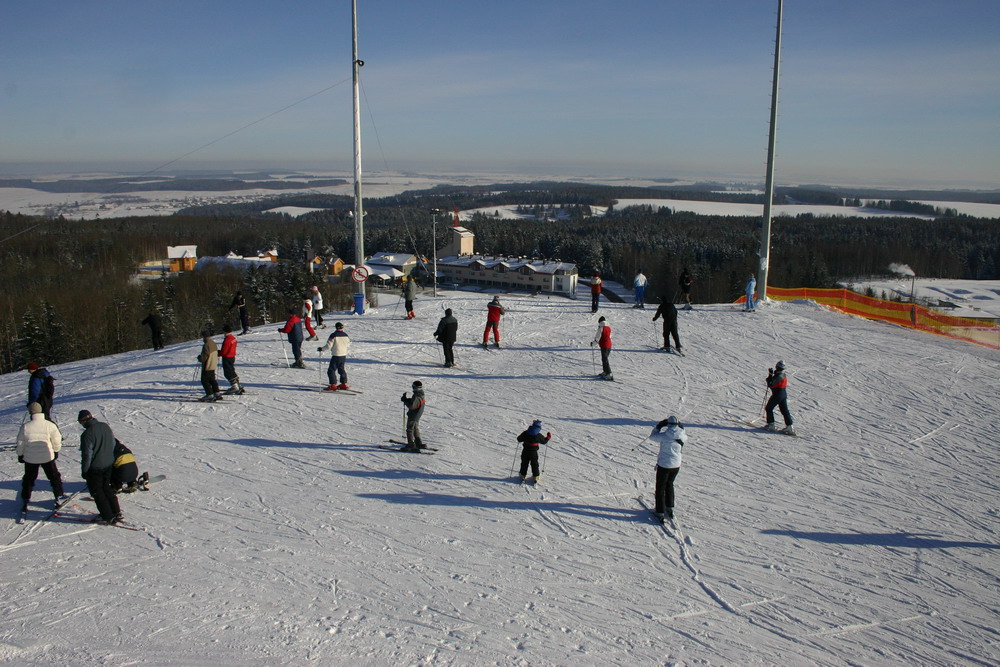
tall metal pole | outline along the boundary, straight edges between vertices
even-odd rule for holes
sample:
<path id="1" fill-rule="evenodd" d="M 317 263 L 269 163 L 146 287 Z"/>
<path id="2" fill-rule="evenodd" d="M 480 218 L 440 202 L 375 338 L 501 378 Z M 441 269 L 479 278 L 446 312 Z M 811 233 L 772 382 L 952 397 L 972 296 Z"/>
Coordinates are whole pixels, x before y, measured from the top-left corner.
<path id="1" fill-rule="evenodd" d="M 772 204 L 774 196 L 774 169 L 780 64 L 783 0 L 778 0 L 771 103 L 770 120 L 763 220 L 760 242 L 760 260 L 757 283 L 758 300 L 763 301 L 767 296 L 767 286 L 769 266 L 770 234 L 772 211 Z"/>
<path id="2" fill-rule="evenodd" d="M 353 129 L 354 145 L 354 186 L 355 250 L 355 267 L 361 267 L 365 262 L 363 220 L 364 216 L 362 195 L 361 166 L 360 102 L 359 93 L 359 71 L 364 63 L 358 57 L 357 0 L 352 1 L 353 107 L 354 125 Z M 357 281 L 354 297 L 354 312 L 359 315 L 364 314 L 365 292 L 365 281 Z"/>
<path id="3" fill-rule="evenodd" d="M 432 268 L 433 272 L 433 296 L 437 298 L 437 262 L 436 239 L 436 232 L 437 216 L 440 211 L 437 209 L 433 209 L 432 214 L 433 226 L 432 224 L 433 247 L 433 264 Z"/>

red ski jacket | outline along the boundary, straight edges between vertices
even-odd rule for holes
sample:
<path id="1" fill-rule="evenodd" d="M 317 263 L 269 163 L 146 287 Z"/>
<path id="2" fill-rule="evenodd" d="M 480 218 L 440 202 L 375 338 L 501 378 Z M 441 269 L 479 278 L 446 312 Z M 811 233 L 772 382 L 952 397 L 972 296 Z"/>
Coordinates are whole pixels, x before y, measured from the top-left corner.
<path id="1" fill-rule="evenodd" d="M 220 354 L 221 358 L 235 358 L 236 356 L 237 340 L 235 336 L 230 333 L 225 335 Z"/>

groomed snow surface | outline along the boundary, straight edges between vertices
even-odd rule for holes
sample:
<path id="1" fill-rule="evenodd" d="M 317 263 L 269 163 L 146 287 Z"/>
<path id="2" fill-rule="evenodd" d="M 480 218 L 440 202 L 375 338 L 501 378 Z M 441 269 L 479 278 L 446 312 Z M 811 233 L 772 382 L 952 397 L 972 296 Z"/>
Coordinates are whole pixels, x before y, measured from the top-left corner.
<path id="1" fill-rule="evenodd" d="M 198 341 L 58 366 L 56 417 L 68 441 L 59 462 L 70 492 L 80 490 L 77 410 L 88 408 L 136 452 L 142 470 L 169 476 L 150 491 L 121 497 L 125 514 L 139 532 L 58 521 L 38 523 L 52 499 L 44 476 L 37 484 L 29 523 L 14 524 L 21 471 L 9 444 L 1 461 L 4 523 L 0 531 L 0 660 L 8 664 L 201 665 L 285 664 L 440 665 L 992 665 L 1000 661 L 997 413 L 1000 352 L 843 315 L 806 303 L 774 303 L 748 315 L 728 305 L 704 305 L 679 315 L 685 358 L 660 352 L 653 310 L 603 303 L 614 332 L 614 383 L 597 380 L 590 342 L 597 328 L 587 300 L 507 296 L 501 350 L 478 348 L 489 294 L 443 293 L 418 297 L 415 321 L 406 321 L 392 296 L 363 317 L 327 314 L 328 325 L 342 318 L 354 341 L 347 368 L 360 396 L 322 394 L 317 343 L 306 343 L 307 370 L 276 367 L 284 358 L 276 324 L 240 338 L 238 368 L 249 393 L 217 405 L 184 401 L 202 394 L 194 378 Z M 651 500 L 656 453 L 644 440 L 655 422 L 673 414 L 685 423 L 689 437 L 677 486 L 677 528 L 668 535 L 637 500 Z M 790 368 L 790 406 L 802 438 L 770 434 L 740 423 L 761 413 L 766 370 L 781 358 Z M 378 449 L 402 431 L 402 395 L 416 378 L 426 386 L 424 438 L 441 450 L 433 457 Z M 551 433 L 541 487 L 521 486 L 509 476 L 518 450 L 514 438 L 537 417 Z M 0 376 L 4 439 L 12 443 L 22 417 L 27 373 Z M 430 336 L 445 306 L 460 320 L 457 369 L 442 369 L 440 349 Z"/>

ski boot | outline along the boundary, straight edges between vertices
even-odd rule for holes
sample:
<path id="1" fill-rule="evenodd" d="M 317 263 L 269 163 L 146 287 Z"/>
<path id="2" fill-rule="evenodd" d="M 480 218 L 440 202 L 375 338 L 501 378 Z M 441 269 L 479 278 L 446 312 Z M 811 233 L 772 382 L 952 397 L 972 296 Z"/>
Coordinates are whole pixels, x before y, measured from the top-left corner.
<path id="1" fill-rule="evenodd" d="M 342 383 L 336 386 L 337 390 L 348 390 L 350 386 L 346 383 Z"/>
<path id="2" fill-rule="evenodd" d="M 792 425 L 787 425 L 782 429 L 781 428 L 780 432 L 787 435 L 796 435 L 796 433 Z"/>
<path id="3" fill-rule="evenodd" d="M 771 432 L 776 432 L 779 430 L 775 422 L 768 422 L 764 427 L 766 431 Z"/>
<path id="4" fill-rule="evenodd" d="M 330 392 L 338 390 L 338 386 L 334 384 L 331 384 L 324 388 L 324 391 L 330 391 Z"/>

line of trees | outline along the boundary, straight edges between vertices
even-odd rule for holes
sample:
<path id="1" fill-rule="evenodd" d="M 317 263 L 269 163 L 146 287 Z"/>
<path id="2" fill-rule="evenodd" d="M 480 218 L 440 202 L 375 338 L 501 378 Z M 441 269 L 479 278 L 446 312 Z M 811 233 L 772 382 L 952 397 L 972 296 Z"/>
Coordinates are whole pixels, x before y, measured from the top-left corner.
<path id="1" fill-rule="evenodd" d="M 256 323 L 280 320 L 315 280 L 300 262 L 279 263 L 273 270 L 202 270 L 163 280 L 137 281 L 132 276 L 139 262 L 164 257 L 167 245 L 198 244 L 200 255 L 249 254 L 273 248 L 284 258 L 302 258 L 306 248 L 353 263 L 353 223 L 346 206 L 295 219 L 281 215 L 237 214 L 183 215 L 86 221 L 36 218 L 0 212 L 0 285 L 0 372 L 19 370 L 28 362 L 51 364 L 141 348 L 148 344 L 148 332 L 138 324 L 153 309 L 162 314 L 172 341 L 195 339 L 204 327 L 217 329 L 232 313 L 227 309 L 237 288 L 248 297 Z M 640 268 L 651 280 L 653 293 L 673 299 L 678 276 L 685 266 L 695 277 L 695 300 L 719 303 L 737 298 L 750 272 L 757 268 L 760 217 L 706 216 L 640 206 L 612 210 L 604 217 L 577 216 L 547 221 L 497 219 L 492 215 L 476 215 L 466 225 L 476 233 L 476 251 L 485 254 L 554 258 L 576 263 L 583 277 L 594 271 L 627 284 Z M 929 220 L 902 218 L 825 218 L 803 215 L 778 219 L 773 228 L 770 278 L 772 286 L 832 287 L 837 279 L 884 274 L 891 262 L 907 262 L 924 277 L 1000 279 L 1000 221 L 959 216 Z M 498 198 L 492 190 L 478 197 L 467 190 L 433 189 L 420 196 L 414 193 L 366 202 L 366 247 L 369 252 L 384 251 L 430 255 L 434 245 L 430 209 L 485 207 Z M 331 308 L 350 307 L 350 285 L 340 293 L 326 286 L 324 295 Z M 534 198 L 533 206 L 548 206 L 559 200 L 560 191 L 543 193 L 525 188 L 521 196 Z M 581 212 L 598 198 L 573 186 L 570 208 Z M 438 247 L 445 245 L 446 224 L 439 224 Z"/>

